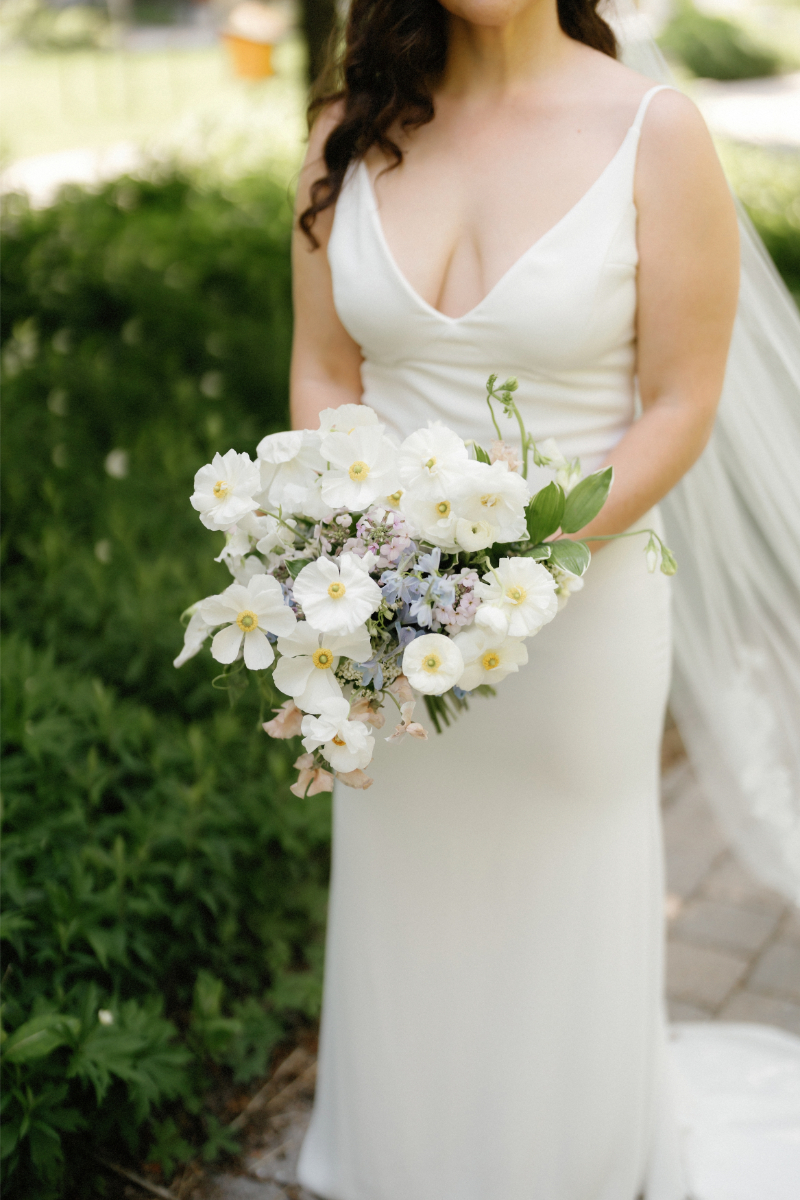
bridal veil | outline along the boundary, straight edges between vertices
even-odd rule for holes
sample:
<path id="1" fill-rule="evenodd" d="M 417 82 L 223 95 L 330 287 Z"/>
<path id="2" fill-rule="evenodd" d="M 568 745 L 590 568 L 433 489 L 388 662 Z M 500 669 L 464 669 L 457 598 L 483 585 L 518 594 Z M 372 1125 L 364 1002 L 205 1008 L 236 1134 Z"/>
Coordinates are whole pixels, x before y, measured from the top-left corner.
<path id="1" fill-rule="evenodd" d="M 735 850 L 760 879 L 800 905 L 800 315 L 744 210 L 739 206 L 741 245 L 741 292 L 724 387 L 714 433 L 701 458 L 662 504 L 669 542 L 680 564 L 674 588 L 675 649 L 671 707 L 694 770 Z M 632 0 L 610 0 L 603 12 L 616 31 L 625 63 L 660 82 L 671 82 L 669 68 Z"/>

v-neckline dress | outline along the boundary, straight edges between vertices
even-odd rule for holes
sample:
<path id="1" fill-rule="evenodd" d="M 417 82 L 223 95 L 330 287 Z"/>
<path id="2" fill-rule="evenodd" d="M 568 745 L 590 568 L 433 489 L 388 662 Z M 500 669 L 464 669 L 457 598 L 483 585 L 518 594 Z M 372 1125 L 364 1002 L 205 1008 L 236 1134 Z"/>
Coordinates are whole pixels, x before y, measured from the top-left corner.
<path id="1" fill-rule="evenodd" d="M 687 1200 L 667 1080 L 663 1007 L 663 880 L 659 804 L 659 748 L 671 663 L 669 580 L 647 572 L 638 538 L 605 548 L 561 615 L 528 643 L 530 662 L 440 735 L 398 748 L 378 737 L 371 789 L 335 791 L 332 876 L 317 1096 L 298 1171 L 303 1185 L 326 1200 L 638 1200 Z M 635 418 L 636 222 L 633 183 L 639 132 L 655 87 L 647 93 L 617 154 L 581 199 L 511 267 L 480 303 L 460 318 L 447 317 L 422 300 L 399 270 L 386 243 L 368 173 L 362 164 L 351 170 L 339 197 L 328 251 L 337 315 L 362 349 L 364 398 L 398 439 L 436 418 L 484 445 L 493 438 L 483 388 L 490 371 L 519 378 L 518 403 L 535 438 L 555 436 L 568 456 L 580 455 L 585 469 L 597 466 Z M 641 524 L 658 523 L 655 510 Z"/>

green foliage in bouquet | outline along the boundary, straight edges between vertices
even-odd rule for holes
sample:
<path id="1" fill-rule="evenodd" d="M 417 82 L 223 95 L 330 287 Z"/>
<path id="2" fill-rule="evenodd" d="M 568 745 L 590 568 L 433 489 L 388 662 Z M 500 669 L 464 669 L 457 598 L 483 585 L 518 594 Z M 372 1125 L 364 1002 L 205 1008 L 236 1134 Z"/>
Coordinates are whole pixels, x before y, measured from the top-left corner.
<path id="1" fill-rule="evenodd" d="M 701 12 L 687 0 L 682 0 L 677 11 L 660 36 L 659 43 L 664 51 L 676 58 L 696 76 L 720 80 L 745 79 L 773 75 L 779 70 L 780 60 L 773 50 L 755 43 L 741 27 L 730 20 Z"/>
<path id="2" fill-rule="evenodd" d="M 292 1025 L 318 1011 L 330 817 L 323 799 L 299 800 L 287 792 L 294 746 L 270 742 L 257 727 L 270 708 L 262 696 L 245 696 L 235 715 L 199 661 L 176 673 L 170 663 L 180 646 L 179 615 L 200 589 L 215 592 L 227 583 L 227 568 L 209 561 L 207 536 L 185 500 L 198 460 L 285 425 L 290 322 L 287 197 L 267 180 L 243 184 L 234 192 L 206 191 L 174 174 L 152 183 L 120 180 L 95 196 L 73 190 L 47 211 L 32 212 L 16 197 L 7 202 L 4 217 L 4 598 L 5 806 L 3 1036 L 3 1172 L 6 1195 L 50 1199 L 103 1194 L 96 1156 L 160 1163 L 164 1179 L 185 1158 L 231 1149 L 223 1111 L 208 1109 L 207 1094 L 264 1072 L 273 1049 Z"/>

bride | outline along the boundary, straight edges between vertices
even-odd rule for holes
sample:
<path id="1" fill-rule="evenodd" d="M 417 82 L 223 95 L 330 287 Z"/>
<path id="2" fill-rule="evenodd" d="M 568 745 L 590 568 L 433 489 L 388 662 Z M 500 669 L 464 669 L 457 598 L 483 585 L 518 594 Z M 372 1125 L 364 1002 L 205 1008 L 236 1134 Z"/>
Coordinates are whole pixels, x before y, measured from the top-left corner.
<path id="1" fill-rule="evenodd" d="M 403 764 L 382 744 L 370 792 L 336 791 L 334 854 L 317 1101 L 299 1165 L 303 1185 L 330 1200 L 686 1200 L 666 1067 L 662 948 L 662 860 L 658 808 L 658 755 L 671 664 L 670 580 L 647 572 L 639 538 L 612 542 L 595 554 L 584 588 L 532 644 L 529 664 L 490 701 L 478 699 L 452 729 L 408 749 Z M 320 107 L 301 180 L 294 262 L 296 321 L 292 376 L 293 423 L 311 428 L 323 408 L 363 400 L 399 439 L 429 420 L 442 420 L 464 438 L 490 439 L 483 383 L 490 372 L 519 378 L 518 405 L 534 438 L 552 437 L 588 471 L 610 462 L 616 479 L 608 504 L 580 537 L 659 525 L 658 504 L 700 455 L 714 423 L 736 307 L 739 270 L 737 217 L 708 133 L 692 102 L 617 62 L 614 34 L 588 0 L 354 0 L 347 30 L 343 90 Z"/>

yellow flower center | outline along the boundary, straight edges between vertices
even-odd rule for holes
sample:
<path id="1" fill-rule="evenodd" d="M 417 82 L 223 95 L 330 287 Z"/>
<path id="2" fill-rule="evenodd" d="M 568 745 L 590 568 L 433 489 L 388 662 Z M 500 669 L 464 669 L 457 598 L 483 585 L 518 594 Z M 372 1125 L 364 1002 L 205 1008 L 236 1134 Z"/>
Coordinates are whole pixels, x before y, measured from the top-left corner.
<path id="1" fill-rule="evenodd" d="M 394 505 L 398 504 L 401 498 L 403 493 L 402 489 L 398 489 L 397 491 L 386 497 L 387 501 L 391 504 Z"/>
<path id="2" fill-rule="evenodd" d="M 432 653 L 423 658 L 421 665 L 424 670 L 429 673 L 436 673 L 441 665 L 441 660 L 436 654 Z"/>
<path id="3" fill-rule="evenodd" d="M 431 470 L 437 461 L 435 456 L 433 456 L 424 464 L 427 469 Z"/>
<path id="4" fill-rule="evenodd" d="M 321 648 L 312 653 L 312 660 L 316 668 L 321 669 L 329 669 L 333 667 L 334 659 L 333 652 L 329 649 L 325 648 Z"/>
<path id="5" fill-rule="evenodd" d="M 510 602 L 516 605 L 521 604 L 525 599 L 527 594 L 525 590 L 517 586 L 512 586 L 506 589 L 506 596 Z"/>
<path id="6" fill-rule="evenodd" d="M 259 623 L 257 615 L 249 610 L 243 610 L 238 615 L 236 619 L 236 623 L 243 633 L 247 633 L 257 628 Z"/>
<path id="7" fill-rule="evenodd" d="M 363 482 L 369 474 L 370 470 L 369 465 L 360 460 L 353 462 L 349 469 L 349 477 L 355 482 Z"/>
<path id="8" fill-rule="evenodd" d="M 338 600 L 344 597 L 346 590 L 345 585 L 340 581 L 335 581 L 330 584 L 327 590 L 331 599 Z"/>
<path id="9" fill-rule="evenodd" d="M 449 501 L 444 500 L 437 503 L 435 507 L 435 511 L 440 519 L 443 519 L 449 516 L 451 511 L 451 505 Z"/>
<path id="10" fill-rule="evenodd" d="M 346 745 L 345 741 L 337 735 L 332 740 L 334 745 L 341 746 Z"/>
<path id="11" fill-rule="evenodd" d="M 230 491 L 227 481 L 220 480 L 215 483 L 213 490 L 213 494 L 218 499 L 223 499 Z"/>
<path id="12" fill-rule="evenodd" d="M 497 496 L 493 494 L 486 494 L 481 497 L 481 505 L 488 508 L 493 508 L 498 502 Z"/>
<path id="13" fill-rule="evenodd" d="M 488 650 L 483 656 L 481 660 L 484 670 L 490 671 L 498 667 L 500 663 L 500 657 L 496 650 Z"/>

